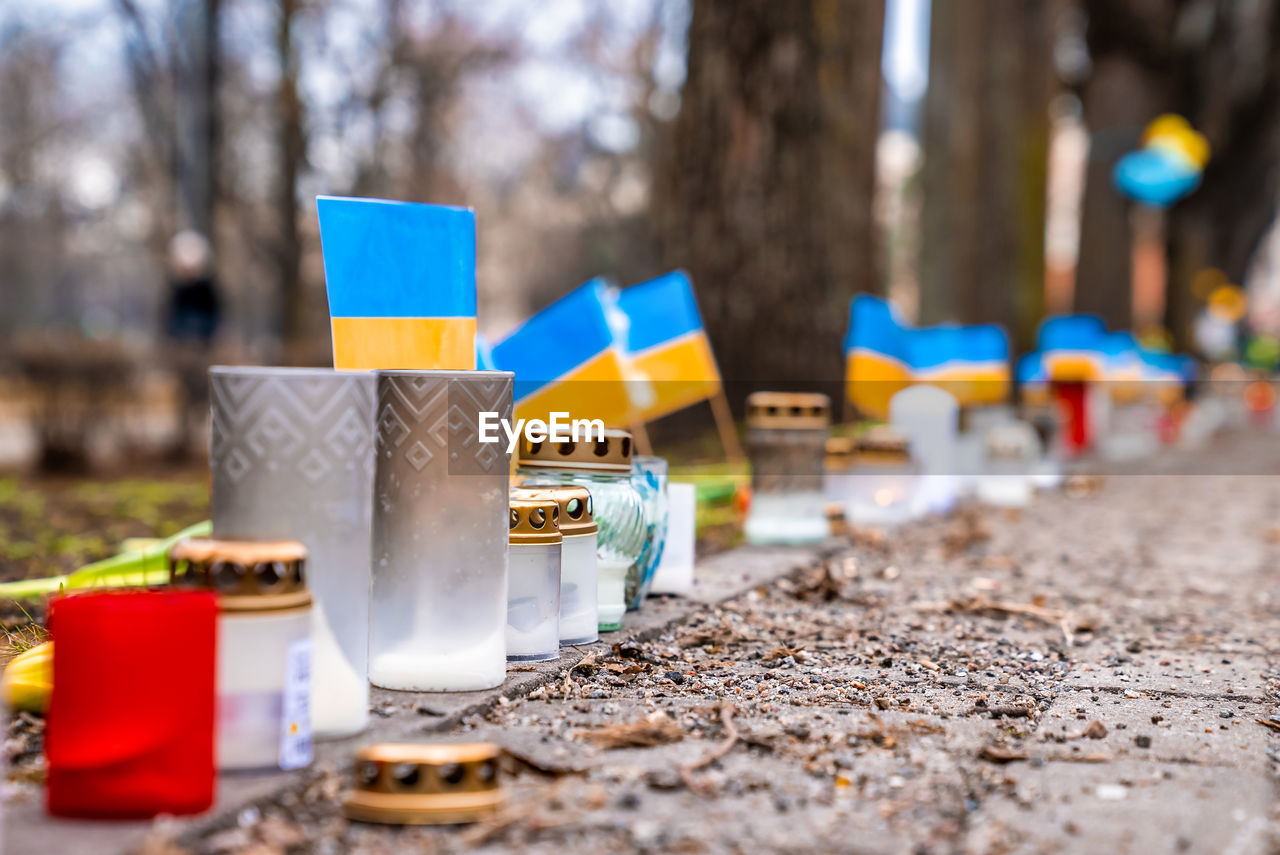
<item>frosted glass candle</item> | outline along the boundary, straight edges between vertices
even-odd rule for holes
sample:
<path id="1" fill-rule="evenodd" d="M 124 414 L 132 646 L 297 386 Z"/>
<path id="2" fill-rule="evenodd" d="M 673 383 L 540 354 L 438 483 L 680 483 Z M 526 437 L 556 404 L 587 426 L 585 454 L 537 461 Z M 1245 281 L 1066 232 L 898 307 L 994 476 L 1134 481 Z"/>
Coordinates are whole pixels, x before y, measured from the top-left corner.
<path id="1" fill-rule="evenodd" d="M 830 533 L 823 492 L 823 464 L 830 417 L 830 402 L 826 395 L 760 392 L 750 395 L 747 402 L 747 443 L 752 469 L 752 498 L 744 530 L 748 542 L 755 544 L 809 544 L 823 541 Z"/>
<path id="2" fill-rule="evenodd" d="M 1034 473 L 1040 458 L 1039 439 L 1033 427 L 1026 422 L 1014 421 L 988 430 L 987 438 L 987 458 L 986 469 L 978 481 L 976 494 L 979 501 L 999 507 L 1024 507 L 1030 504 L 1034 490 Z"/>
<path id="3" fill-rule="evenodd" d="M 669 508 L 669 521 L 665 546 L 651 589 L 651 593 L 686 595 L 692 591 L 694 571 L 696 536 L 696 488 L 694 484 L 672 483 L 668 485 Z"/>
<path id="4" fill-rule="evenodd" d="M 557 658 L 559 647 L 559 627 L 562 539 L 559 529 L 559 504 L 552 498 L 513 498 L 510 503 L 510 518 L 508 592 L 506 643 L 508 661 L 543 661 Z"/>
<path id="5" fill-rule="evenodd" d="M 394 690 L 465 691 L 497 687 L 505 677 L 509 462 L 505 444 L 479 442 L 479 414 L 484 411 L 511 420 L 513 374 L 493 371 L 379 371 L 373 516 L 372 579 L 370 622 L 370 679 L 375 685 Z"/>
<path id="6" fill-rule="evenodd" d="M 870 431 L 856 442 L 853 467 L 849 477 L 849 496 L 845 510 L 846 519 L 852 525 L 893 526 L 910 521 L 922 513 L 918 492 L 921 482 L 918 464 L 911 458 L 907 439 L 885 425 Z"/>
<path id="7" fill-rule="evenodd" d="M 562 537 L 561 552 L 559 633 L 561 646 L 586 644 L 598 640 L 597 550 L 598 546 L 598 526 L 594 518 L 594 501 L 588 489 L 577 485 L 512 488 L 512 495 L 527 498 L 553 498 L 559 506 L 559 526 Z"/>
<path id="8" fill-rule="evenodd" d="M 314 640 L 312 726 L 316 737 L 342 737 L 362 730 L 368 722 L 369 558 L 372 490 L 375 376 L 322 369 L 214 366 L 210 371 L 212 423 L 210 454 L 213 536 L 237 540 L 297 540 L 308 550 L 308 584 L 314 597 L 312 634 Z"/>

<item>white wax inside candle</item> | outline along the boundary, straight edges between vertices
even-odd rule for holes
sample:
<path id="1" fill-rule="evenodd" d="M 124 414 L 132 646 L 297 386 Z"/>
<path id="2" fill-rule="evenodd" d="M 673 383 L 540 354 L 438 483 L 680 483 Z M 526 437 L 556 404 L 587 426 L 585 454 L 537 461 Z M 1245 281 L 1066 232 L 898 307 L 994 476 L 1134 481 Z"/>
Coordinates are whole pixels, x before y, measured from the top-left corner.
<path id="1" fill-rule="evenodd" d="M 553 659 L 558 655 L 561 545 L 557 544 L 512 544 L 509 551 L 508 606 L 506 629 L 506 653 L 509 660 L 525 661 Z"/>
<path id="2" fill-rule="evenodd" d="M 387 648 L 370 656 L 370 680 L 374 685 L 403 691 L 471 691 L 498 687 L 505 679 L 505 632 L 501 628 L 488 636 L 470 643 L 464 647 L 447 647 L 440 636 L 422 636 Z"/>

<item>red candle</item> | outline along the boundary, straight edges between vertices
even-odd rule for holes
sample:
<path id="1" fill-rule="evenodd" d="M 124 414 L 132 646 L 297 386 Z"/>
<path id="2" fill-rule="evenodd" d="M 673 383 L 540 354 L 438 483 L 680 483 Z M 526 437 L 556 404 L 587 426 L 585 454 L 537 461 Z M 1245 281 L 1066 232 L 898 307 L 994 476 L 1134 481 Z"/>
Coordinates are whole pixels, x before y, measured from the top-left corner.
<path id="1" fill-rule="evenodd" d="M 162 814 L 192 814 L 212 806 L 215 781 L 214 756 L 215 666 L 217 605 L 214 593 L 198 591 L 108 591 L 73 594 L 55 599 L 49 611 L 49 630 L 55 641 L 52 688 L 45 741 L 48 769 L 48 809 L 51 814 L 71 817 L 144 818 Z"/>

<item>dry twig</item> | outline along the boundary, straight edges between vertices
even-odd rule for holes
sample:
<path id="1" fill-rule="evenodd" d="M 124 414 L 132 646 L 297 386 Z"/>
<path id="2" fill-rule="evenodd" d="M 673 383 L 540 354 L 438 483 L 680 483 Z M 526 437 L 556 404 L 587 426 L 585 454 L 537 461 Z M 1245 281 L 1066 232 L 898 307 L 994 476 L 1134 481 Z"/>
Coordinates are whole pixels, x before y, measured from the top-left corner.
<path id="1" fill-rule="evenodd" d="M 727 701 L 719 703 L 720 718 L 726 732 L 725 740 L 698 760 L 680 767 L 680 775 L 686 786 L 692 792 L 701 796 L 707 795 L 705 788 L 701 787 L 692 777 L 692 773 L 726 756 L 735 746 L 739 740 L 740 733 L 734 721 L 735 706 Z"/>

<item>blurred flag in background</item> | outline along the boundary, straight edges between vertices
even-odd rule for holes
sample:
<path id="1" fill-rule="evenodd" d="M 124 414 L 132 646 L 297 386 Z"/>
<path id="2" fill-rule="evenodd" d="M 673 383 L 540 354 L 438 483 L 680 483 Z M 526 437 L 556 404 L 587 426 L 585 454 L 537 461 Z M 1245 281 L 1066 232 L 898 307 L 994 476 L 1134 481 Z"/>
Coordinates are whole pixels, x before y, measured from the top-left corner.
<path id="1" fill-rule="evenodd" d="M 627 426 L 638 417 L 627 384 L 626 355 L 616 341 L 609 316 L 611 303 L 604 280 L 593 279 L 528 319 L 491 349 L 495 368 L 515 372 L 515 417 L 548 419 L 551 412 L 568 412 L 570 418 L 602 419 L 607 426 Z"/>
<path id="2" fill-rule="evenodd" d="M 621 316 L 616 330 L 632 369 L 647 382 L 644 396 L 634 394 L 639 418 L 645 421 L 656 419 L 712 397 L 721 391 L 721 378 L 698 308 L 691 281 L 683 271 L 675 271 L 617 292 L 614 307 Z"/>

